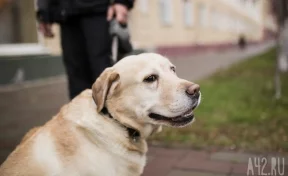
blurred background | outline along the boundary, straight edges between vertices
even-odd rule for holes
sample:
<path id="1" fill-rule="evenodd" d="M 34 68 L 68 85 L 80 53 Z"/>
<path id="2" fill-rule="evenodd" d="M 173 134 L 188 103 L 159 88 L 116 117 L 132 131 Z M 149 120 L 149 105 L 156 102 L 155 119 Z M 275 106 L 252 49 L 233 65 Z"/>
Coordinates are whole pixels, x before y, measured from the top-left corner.
<path id="1" fill-rule="evenodd" d="M 182 0 L 178 1 L 168 0 L 159 0 L 155 1 L 143 0 L 137 0 L 135 4 L 135 8 L 131 11 L 129 24 L 134 47 L 139 48 L 152 49 L 157 51 L 173 53 L 186 50 L 191 51 L 195 48 L 221 48 L 230 47 L 237 44 L 240 37 L 243 36 L 251 43 L 256 43 L 271 38 L 276 29 L 276 25 L 272 17 L 268 0 L 222 0 L 218 1 L 200 0 Z M 0 33 L 1 37 L 1 54 L 17 54 L 23 52 L 27 54 L 46 54 L 61 55 L 59 39 L 59 31 L 55 39 L 51 40 L 46 40 L 42 38 L 37 31 L 35 20 L 36 20 L 34 0 L 15 1 L 5 0 L 9 2 L 1 9 L 1 29 Z M 8 44 L 18 44 L 12 45 L 6 48 L 2 46 Z M 55 25 L 55 32 L 59 28 Z"/>
<path id="2" fill-rule="evenodd" d="M 202 89 L 203 101 L 196 113 L 197 118 L 195 123 L 190 127 L 179 129 L 164 129 L 162 133 L 152 137 L 149 141 L 151 146 L 184 148 L 214 151 L 217 150 L 288 153 L 288 78 L 285 72 L 285 59 L 282 63 L 284 69 L 279 69 L 279 55 L 281 46 L 280 35 L 285 32 L 285 21 L 287 13 L 287 6 L 284 0 L 275 1 L 263 0 L 136 0 L 135 5 L 129 16 L 129 28 L 131 36 L 131 42 L 135 49 L 143 49 L 150 52 L 156 52 L 167 56 L 177 67 L 177 72 L 180 77 L 199 83 Z M 32 127 L 43 124 L 59 111 L 60 107 L 68 102 L 67 83 L 61 56 L 60 38 L 59 27 L 54 24 L 53 29 L 56 34 L 53 39 L 46 39 L 38 32 L 35 14 L 35 0 L 0 0 L 0 163 L 2 163 L 19 142 L 23 135 Z M 276 91 L 282 87 L 282 94 L 275 97 Z"/>

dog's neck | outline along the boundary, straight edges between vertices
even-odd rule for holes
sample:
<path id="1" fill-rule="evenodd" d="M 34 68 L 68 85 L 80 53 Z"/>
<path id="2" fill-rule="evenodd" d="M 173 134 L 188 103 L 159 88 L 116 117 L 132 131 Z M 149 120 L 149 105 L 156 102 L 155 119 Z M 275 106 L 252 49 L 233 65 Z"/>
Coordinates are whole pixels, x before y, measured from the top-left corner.
<path id="1" fill-rule="evenodd" d="M 134 142 L 138 142 L 141 137 L 141 135 L 139 131 L 133 128 L 129 127 L 126 126 L 121 123 L 110 114 L 108 109 L 105 107 L 103 107 L 103 109 L 101 111 L 102 114 L 114 120 L 119 124 L 124 127 L 127 131 L 130 139 Z"/>
<path id="2" fill-rule="evenodd" d="M 141 124 L 135 123 L 134 124 L 134 125 L 127 125 L 132 123 L 124 122 L 117 120 L 118 119 L 113 116 L 113 113 L 109 112 L 108 108 L 105 106 L 104 106 L 101 111 L 101 112 L 103 115 L 112 119 L 121 126 L 128 130 L 127 131 L 127 132 L 129 136 L 129 139 L 131 139 L 131 141 L 136 142 L 142 139 L 146 140 L 147 137 L 162 130 L 162 128 L 160 125 L 148 124 Z M 93 96 L 92 97 L 92 98 L 95 104 L 97 105 L 95 100 Z"/>

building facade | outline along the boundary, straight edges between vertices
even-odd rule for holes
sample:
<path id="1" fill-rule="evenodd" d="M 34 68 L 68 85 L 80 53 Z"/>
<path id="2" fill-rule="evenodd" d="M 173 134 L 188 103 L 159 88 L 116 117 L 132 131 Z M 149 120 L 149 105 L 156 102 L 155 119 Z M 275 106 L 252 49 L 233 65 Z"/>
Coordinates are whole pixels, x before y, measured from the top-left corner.
<path id="1" fill-rule="evenodd" d="M 264 0 L 179 0 L 137 0 L 135 8 L 131 14 L 130 24 L 132 36 L 132 40 L 135 46 L 147 48 L 151 47 L 172 46 L 203 45 L 223 44 L 230 43 L 236 43 L 240 35 L 244 35 L 249 41 L 259 41 L 263 39 L 263 31 L 267 24 L 267 16 L 269 16 L 268 1 Z"/>
<path id="2" fill-rule="evenodd" d="M 275 30 L 275 25 L 269 13 L 268 0 L 136 0 L 135 7 L 130 13 L 129 24 L 131 35 L 131 40 L 135 48 L 146 48 L 150 49 L 197 46 L 236 44 L 240 35 L 244 35 L 247 40 L 253 42 L 261 41 L 265 36 L 265 29 Z M 0 55 L 19 54 L 31 54 L 48 53 L 57 55 L 61 55 L 60 38 L 59 28 L 56 24 L 53 31 L 57 34 L 54 39 L 45 39 L 37 31 L 37 27 L 35 19 L 35 4 L 34 0 L 23 0 L 21 1 L 14 1 L 14 5 L 7 6 L 5 9 L 0 11 Z"/>

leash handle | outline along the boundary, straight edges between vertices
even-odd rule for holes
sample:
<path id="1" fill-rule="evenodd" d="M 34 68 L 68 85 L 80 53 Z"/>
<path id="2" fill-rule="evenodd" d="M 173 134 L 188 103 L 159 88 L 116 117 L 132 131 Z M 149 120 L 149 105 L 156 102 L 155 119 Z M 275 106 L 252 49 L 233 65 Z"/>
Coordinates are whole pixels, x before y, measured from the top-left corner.
<path id="1" fill-rule="evenodd" d="M 118 59 L 118 48 L 119 44 L 118 46 L 119 43 L 117 35 L 114 35 L 112 39 L 112 60 L 114 65 L 117 61 Z"/>
<path id="2" fill-rule="evenodd" d="M 129 31 L 127 24 L 120 24 L 114 17 L 110 22 L 110 34 L 112 38 L 112 45 L 111 47 L 112 55 L 111 59 L 113 64 L 115 64 L 118 60 L 119 62 L 119 55 L 121 55 L 123 51 L 123 53 L 127 53 L 131 52 L 133 48 L 130 42 L 130 38 Z M 121 53 L 118 53 L 120 48 L 121 52 L 120 50 Z"/>

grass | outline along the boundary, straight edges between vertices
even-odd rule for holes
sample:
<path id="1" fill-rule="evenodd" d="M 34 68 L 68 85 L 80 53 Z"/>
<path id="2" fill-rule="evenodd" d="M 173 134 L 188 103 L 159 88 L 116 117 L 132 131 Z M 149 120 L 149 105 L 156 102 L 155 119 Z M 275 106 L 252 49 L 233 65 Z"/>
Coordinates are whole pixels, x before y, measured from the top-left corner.
<path id="1" fill-rule="evenodd" d="M 196 121 L 190 126 L 178 129 L 164 128 L 162 132 L 154 136 L 150 142 L 152 143 L 159 143 L 167 145 L 180 145 L 197 147 L 208 147 L 240 149 L 251 151 L 267 151 L 288 152 L 288 75 L 282 75 L 283 91 L 282 99 L 278 100 L 274 99 L 274 79 L 276 51 L 274 49 L 236 65 L 228 69 L 220 71 L 214 75 L 204 80 L 198 82 L 201 86 L 201 90 L 203 97 L 203 101 L 195 113 Z"/>

